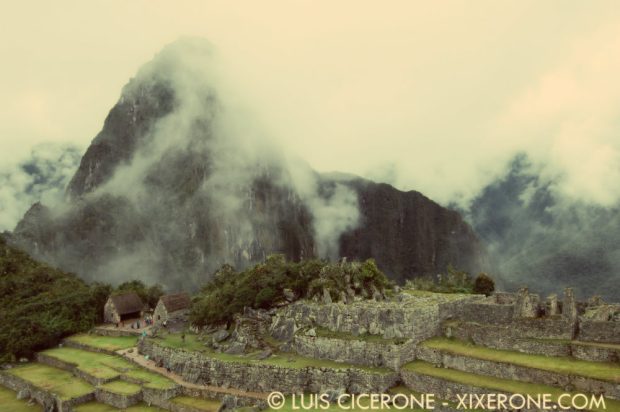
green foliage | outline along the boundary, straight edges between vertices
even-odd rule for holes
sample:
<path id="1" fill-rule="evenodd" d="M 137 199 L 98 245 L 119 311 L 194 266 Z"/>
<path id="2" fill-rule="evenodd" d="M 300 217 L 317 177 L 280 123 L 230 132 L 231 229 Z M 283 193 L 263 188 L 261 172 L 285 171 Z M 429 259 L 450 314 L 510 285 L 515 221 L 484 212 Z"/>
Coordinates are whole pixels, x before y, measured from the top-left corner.
<path id="1" fill-rule="evenodd" d="M 106 290 L 106 286 L 100 284 L 90 287 L 77 277 L 33 260 L 27 254 L 9 246 L 4 239 L 0 236 L 0 309 L 1 313 L 0 332 L 0 363 L 13 360 L 22 356 L 31 356 L 34 351 L 54 345 L 67 335 L 90 329 L 95 323 L 103 307 L 101 294 Z"/>
<path id="2" fill-rule="evenodd" d="M 411 289 L 420 290 L 443 293 L 479 293 L 490 294 L 494 289 L 494 282 L 487 274 L 479 274 L 474 281 L 467 272 L 460 271 L 449 265 L 446 274 L 439 274 L 435 276 L 428 276 L 418 277 L 407 281 L 405 287 Z M 476 282 L 479 282 L 479 290 L 476 289 Z"/>
<path id="3" fill-rule="evenodd" d="M 156 306 L 159 299 L 163 294 L 163 289 L 161 285 L 157 284 L 147 287 L 142 281 L 138 280 L 131 280 L 120 284 L 113 293 L 118 294 L 131 291 L 136 292 L 136 293 L 141 299 L 145 303 L 153 308 Z"/>
<path id="4" fill-rule="evenodd" d="M 485 273 L 480 273 L 474 280 L 473 288 L 473 292 L 477 294 L 483 294 L 489 296 L 495 289 L 495 284 L 494 280 Z"/>
<path id="5" fill-rule="evenodd" d="M 323 287 L 329 291 L 333 299 L 337 299 L 341 291 L 346 291 L 347 287 L 357 294 L 364 296 L 371 297 L 374 290 L 382 291 L 391 288 L 391 283 L 377 267 L 374 261 L 330 263 L 315 259 L 298 262 L 287 261 L 283 255 L 271 255 L 262 263 L 238 273 L 229 265 L 225 265 L 215 272 L 210 282 L 205 285 L 194 299 L 189 319 L 197 326 L 230 322 L 235 314 L 243 312 L 244 306 L 267 309 L 285 301 L 284 289 L 289 289 L 299 298 L 309 298 L 322 295 Z"/>

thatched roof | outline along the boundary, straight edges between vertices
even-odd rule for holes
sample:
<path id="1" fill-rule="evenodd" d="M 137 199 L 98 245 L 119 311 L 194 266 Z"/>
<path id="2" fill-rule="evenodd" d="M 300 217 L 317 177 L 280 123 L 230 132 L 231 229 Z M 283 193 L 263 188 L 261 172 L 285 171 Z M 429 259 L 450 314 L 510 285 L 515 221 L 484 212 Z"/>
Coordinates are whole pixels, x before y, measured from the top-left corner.
<path id="1" fill-rule="evenodd" d="M 180 293 L 172 294 L 165 295 L 160 298 L 160 302 L 162 302 L 168 312 L 174 312 L 179 310 L 188 309 L 191 304 L 191 300 L 189 294 L 185 292 Z"/>
<path id="2" fill-rule="evenodd" d="M 134 292 L 128 292 L 121 294 L 117 295 L 113 295 L 110 297 L 119 315 L 122 315 L 141 311 L 145 307 L 139 296 Z"/>

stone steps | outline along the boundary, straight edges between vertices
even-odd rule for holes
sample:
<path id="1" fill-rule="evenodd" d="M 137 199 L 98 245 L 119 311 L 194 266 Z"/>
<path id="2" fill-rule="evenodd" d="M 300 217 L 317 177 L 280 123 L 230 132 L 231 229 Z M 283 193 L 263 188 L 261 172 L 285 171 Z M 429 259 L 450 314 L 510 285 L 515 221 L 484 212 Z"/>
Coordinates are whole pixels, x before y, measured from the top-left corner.
<path id="1" fill-rule="evenodd" d="M 505 379 L 448 368 L 437 367 L 431 363 L 418 360 L 405 365 L 401 371 L 402 380 L 407 387 L 417 392 L 426 393 L 434 393 L 439 398 L 458 403 L 457 395 L 470 394 L 474 395 L 493 394 L 505 394 L 509 396 L 513 394 L 529 395 L 534 397 L 538 394 L 549 394 L 551 401 L 555 403 L 560 395 L 566 392 L 557 387 L 535 383 L 522 382 L 511 379 Z M 598 410 L 610 412 L 620 412 L 620 401 L 613 399 L 605 398 L 605 408 L 597 407 L 585 408 L 589 410 Z M 538 410 L 533 407 L 529 410 Z M 562 404 L 567 404 L 565 399 Z M 528 410 L 527 407 L 521 410 Z"/>
<path id="2" fill-rule="evenodd" d="M 552 386 L 591 393 L 603 393 L 611 398 L 620 399 L 620 365 L 616 364 L 584 361 L 566 357 L 550 357 L 539 355 L 533 355 L 510 351 L 493 349 L 472 345 L 461 341 L 439 338 L 426 341 L 419 345 L 416 351 L 416 358 L 437 365 L 457 370 L 499 378 L 516 380 L 524 382 L 539 383 Z"/>

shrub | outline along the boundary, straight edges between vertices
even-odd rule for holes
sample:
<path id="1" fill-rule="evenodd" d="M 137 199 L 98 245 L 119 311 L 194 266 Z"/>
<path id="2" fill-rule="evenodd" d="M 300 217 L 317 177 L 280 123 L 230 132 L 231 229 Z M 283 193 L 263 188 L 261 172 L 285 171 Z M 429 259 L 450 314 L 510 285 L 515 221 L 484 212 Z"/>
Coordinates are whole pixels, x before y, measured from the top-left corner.
<path id="1" fill-rule="evenodd" d="M 297 262 L 287 261 L 283 255 L 271 255 L 264 262 L 241 272 L 235 272 L 230 265 L 225 265 L 213 274 L 212 280 L 207 283 L 193 301 L 190 317 L 191 322 L 197 326 L 230 322 L 236 313 L 242 313 L 244 306 L 267 309 L 285 301 L 283 289 L 291 289 L 299 298 L 321 297 L 325 287 L 333 298 L 337 298 L 341 291 L 346 292 L 347 288 L 351 288 L 357 294 L 372 296 L 373 291 L 391 288 L 391 283 L 377 267 L 374 261 L 329 263 L 325 261 L 314 259 Z"/>
<path id="2" fill-rule="evenodd" d="M 485 273 L 481 273 L 475 278 L 473 288 L 473 292 L 477 294 L 483 294 L 489 296 L 495 289 L 495 284 L 493 279 Z"/>

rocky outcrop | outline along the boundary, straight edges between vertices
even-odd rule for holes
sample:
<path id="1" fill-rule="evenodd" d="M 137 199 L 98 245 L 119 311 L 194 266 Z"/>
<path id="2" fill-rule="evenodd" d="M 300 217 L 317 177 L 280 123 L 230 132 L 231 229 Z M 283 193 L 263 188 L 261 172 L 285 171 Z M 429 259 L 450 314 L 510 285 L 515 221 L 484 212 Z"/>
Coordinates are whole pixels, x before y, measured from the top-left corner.
<path id="1" fill-rule="evenodd" d="M 12 237 L 13 242 L 37 257 L 86 278 L 109 281 L 112 273 L 129 273 L 175 288 L 196 289 L 205 281 L 204 274 L 211 273 L 225 261 L 239 268 L 254 264 L 275 251 L 295 260 L 323 255 L 361 259 L 374 258 L 381 269 L 398 281 L 416 275 L 442 272 L 448 264 L 474 272 L 481 264 L 481 246 L 475 234 L 458 213 L 443 207 L 415 191 L 402 192 L 387 184 L 380 184 L 352 176 L 319 175 L 305 166 L 293 170 L 280 154 L 277 145 L 262 140 L 247 150 L 246 131 L 227 124 L 234 115 L 224 111 L 226 97 L 209 73 L 213 65 L 211 47 L 198 41 L 176 43 L 167 47 L 140 71 L 124 88 L 120 99 L 107 116 L 103 128 L 88 148 L 68 188 L 70 202 L 57 210 L 50 210 L 40 204 L 32 208 L 17 226 Z M 360 215 L 349 222 L 322 222 L 321 208 L 346 208 L 347 216 Z M 337 232 L 327 238 L 315 229 L 328 224 Z M 190 63 L 205 60 L 206 70 L 195 70 Z M 301 172 L 306 176 L 303 188 L 292 178 Z"/>

